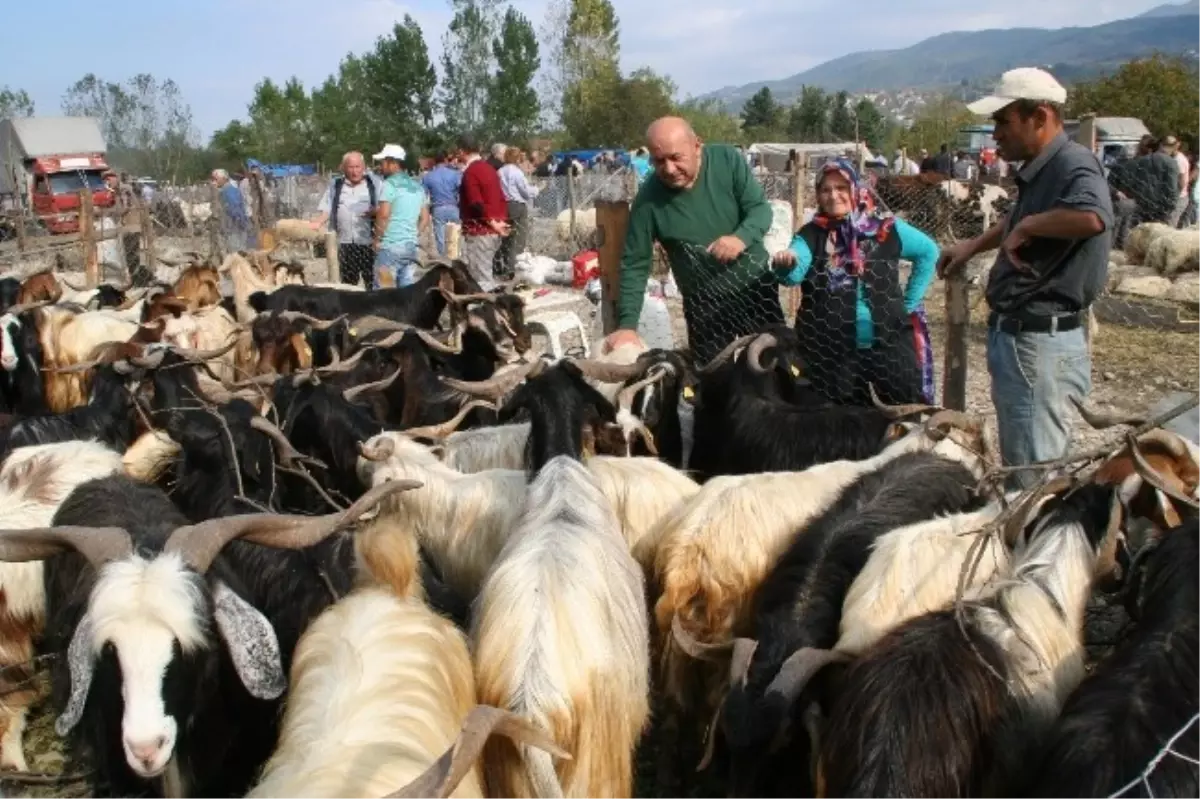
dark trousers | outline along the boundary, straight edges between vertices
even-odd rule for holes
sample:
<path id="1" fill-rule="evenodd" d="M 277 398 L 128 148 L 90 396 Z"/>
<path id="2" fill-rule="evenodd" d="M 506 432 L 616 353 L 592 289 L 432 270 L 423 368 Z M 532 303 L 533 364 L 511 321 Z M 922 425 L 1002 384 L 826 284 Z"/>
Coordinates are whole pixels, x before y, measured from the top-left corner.
<path id="1" fill-rule="evenodd" d="M 509 201 L 507 205 L 508 219 L 510 226 L 510 234 L 503 239 L 498 256 L 499 260 L 499 271 L 504 274 L 510 275 L 514 273 L 515 260 L 517 256 L 525 251 L 528 236 L 529 224 L 529 211 L 527 203 Z"/>
<path id="2" fill-rule="evenodd" d="M 339 269 L 341 282 L 350 285 L 363 285 L 368 289 L 372 286 L 373 278 L 373 266 L 375 259 L 375 252 L 371 245 L 359 244 L 338 244 Z"/>
<path id="3" fill-rule="evenodd" d="M 699 365 L 706 363 L 731 342 L 741 336 L 759 332 L 771 326 L 784 324 L 784 317 L 779 298 L 779 287 L 774 275 L 768 272 L 753 280 L 746 287 L 722 286 L 719 277 L 710 284 L 710 288 L 685 296 L 683 303 L 690 347 Z"/>

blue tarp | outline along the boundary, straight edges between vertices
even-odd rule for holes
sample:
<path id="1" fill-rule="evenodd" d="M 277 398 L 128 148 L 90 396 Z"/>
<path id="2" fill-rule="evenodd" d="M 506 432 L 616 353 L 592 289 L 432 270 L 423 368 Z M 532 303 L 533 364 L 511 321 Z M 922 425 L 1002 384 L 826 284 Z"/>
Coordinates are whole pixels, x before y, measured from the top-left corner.
<path id="1" fill-rule="evenodd" d="M 574 157 L 586 164 L 590 164 L 596 157 L 605 152 L 613 152 L 619 164 L 629 164 L 629 152 L 622 148 L 599 148 L 597 149 L 585 149 L 555 152 L 552 154 L 554 158 L 560 160 L 569 156 Z"/>
<path id="2" fill-rule="evenodd" d="M 264 164 L 256 160 L 247 158 L 246 163 L 248 169 L 258 168 L 264 175 L 276 178 L 299 175 L 317 175 L 317 165 L 271 164 Z"/>

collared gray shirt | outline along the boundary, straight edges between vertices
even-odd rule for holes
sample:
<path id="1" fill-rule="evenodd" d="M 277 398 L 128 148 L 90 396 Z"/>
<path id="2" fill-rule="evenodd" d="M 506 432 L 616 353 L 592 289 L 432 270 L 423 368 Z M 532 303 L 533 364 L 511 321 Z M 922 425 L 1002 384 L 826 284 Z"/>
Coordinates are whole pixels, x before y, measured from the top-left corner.
<path id="1" fill-rule="evenodd" d="M 373 218 L 365 215 L 370 208 L 370 191 L 367 184 L 369 180 L 375 183 L 375 194 L 377 204 L 382 196 L 382 183 L 376 176 L 369 173 L 355 186 L 348 181 L 344 181 L 340 192 L 337 219 L 331 220 L 330 227 L 338 232 L 339 244 L 353 244 L 370 245 L 373 240 Z M 332 195 L 333 183 L 332 180 L 318 205 L 318 212 L 329 212 L 332 207 Z"/>
<path id="2" fill-rule="evenodd" d="M 1017 252 L 1031 270 L 1017 271 L 1001 249 L 991 270 L 986 291 L 986 298 L 991 309 L 1000 313 L 1044 316 L 1074 313 L 1086 309 L 1102 291 L 1106 281 L 1113 217 L 1110 192 L 1099 161 L 1094 153 L 1060 133 L 1038 155 L 1023 166 L 1017 174 L 1018 197 L 1005 229 L 1005 237 L 1023 218 L 1059 208 L 1095 212 L 1105 227 L 1101 233 L 1085 239 L 1035 238 Z"/>

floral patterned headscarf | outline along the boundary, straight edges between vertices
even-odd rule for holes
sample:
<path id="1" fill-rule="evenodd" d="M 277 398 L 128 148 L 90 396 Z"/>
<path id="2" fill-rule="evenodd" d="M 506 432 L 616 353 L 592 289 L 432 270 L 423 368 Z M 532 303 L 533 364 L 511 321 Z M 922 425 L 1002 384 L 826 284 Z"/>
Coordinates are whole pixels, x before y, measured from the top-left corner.
<path id="1" fill-rule="evenodd" d="M 863 238 L 871 238 L 879 242 L 885 241 L 895 222 L 891 213 L 878 208 L 872 189 L 862 181 L 853 165 L 847 159 L 839 158 L 824 164 L 817 180 L 817 187 L 831 173 L 840 174 L 850 184 L 853 207 L 849 214 L 837 220 L 818 210 L 812 222 L 828 232 L 829 265 L 853 275 L 861 274 L 864 267 L 864 259 L 858 242 Z"/>

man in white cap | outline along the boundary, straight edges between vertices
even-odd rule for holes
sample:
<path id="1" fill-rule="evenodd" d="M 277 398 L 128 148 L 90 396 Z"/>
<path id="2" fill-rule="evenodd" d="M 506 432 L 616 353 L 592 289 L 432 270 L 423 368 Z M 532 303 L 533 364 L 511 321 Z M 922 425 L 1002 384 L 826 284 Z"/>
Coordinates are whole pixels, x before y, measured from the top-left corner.
<path id="1" fill-rule="evenodd" d="M 1019 466 L 1062 457 L 1068 448 L 1073 415 L 1068 396 L 1085 397 L 1091 389 L 1091 359 L 1086 334 L 1089 307 L 1105 285 L 1112 224 L 1111 195 L 1099 161 L 1090 150 L 1068 139 L 1061 124 L 1066 91 L 1050 73 L 1032 67 L 1005 72 L 992 95 L 967 106 L 973 113 L 991 116 L 998 150 L 1006 161 L 1022 163 L 1016 175 L 1019 196 L 1010 214 L 978 238 L 944 249 L 938 267 L 943 275 L 959 270 L 976 254 L 999 248 L 986 288 L 988 307 L 988 366 L 992 381 L 992 399 L 997 411 L 1001 452 L 1006 465 Z M 1034 470 L 1015 472 L 1013 484 L 1027 487 L 1040 477 Z"/>

